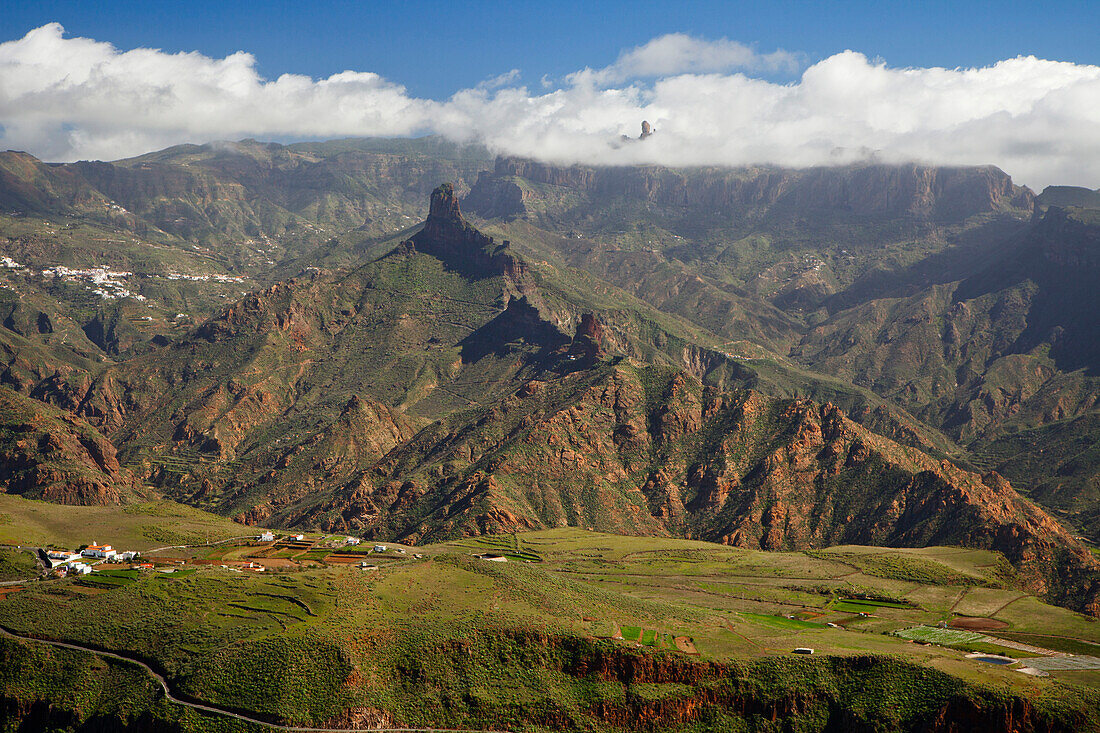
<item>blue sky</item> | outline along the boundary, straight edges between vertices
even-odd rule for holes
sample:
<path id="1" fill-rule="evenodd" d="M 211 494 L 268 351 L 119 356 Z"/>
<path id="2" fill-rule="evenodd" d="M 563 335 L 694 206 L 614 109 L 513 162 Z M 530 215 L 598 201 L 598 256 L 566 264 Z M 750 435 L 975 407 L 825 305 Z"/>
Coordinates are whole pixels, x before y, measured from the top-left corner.
<path id="1" fill-rule="evenodd" d="M 444 2 L 241 2 L 234 0 L 174 2 L 5 0 L 0 27 L 0 40 L 12 40 L 50 21 L 60 22 L 69 34 L 109 42 L 120 48 L 151 47 L 171 52 L 196 50 L 216 58 L 244 49 L 256 56 L 258 72 L 270 79 L 288 71 L 320 78 L 348 69 L 375 72 L 407 87 L 411 95 L 440 99 L 516 67 L 523 72 L 519 82 L 534 86 L 545 74 L 557 78 L 586 66 L 599 67 L 612 63 L 620 51 L 672 32 L 740 41 L 764 53 L 779 48 L 804 54 L 809 63 L 850 48 L 894 66 L 982 66 L 1020 55 L 1100 65 L 1100 2 L 1025 3 L 1012 0 L 996 2 L 689 2 Z"/>

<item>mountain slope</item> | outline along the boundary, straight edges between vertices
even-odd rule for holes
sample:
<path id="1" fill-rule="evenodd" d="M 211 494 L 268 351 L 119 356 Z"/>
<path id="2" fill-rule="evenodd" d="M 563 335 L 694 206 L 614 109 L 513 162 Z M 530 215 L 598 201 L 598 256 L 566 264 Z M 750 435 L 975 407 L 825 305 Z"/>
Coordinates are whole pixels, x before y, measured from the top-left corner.
<path id="1" fill-rule="evenodd" d="M 776 362 L 805 368 L 797 394 L 804 394 L 813 374 L 832 374 L 839 382 L 870 390 L 926 425 L 947 433 L 958 445 L 939 448 L 965 465 L 1002 468 L 1049 507 L 1088 509 L 1064 493 L 1089 483 L 1087 468 L 1061 482 L 1062 498 L 1049 502 L 1050 473 L 990 461 L 983 446 L 1015 432 L 1091 414 L 1098 406 L 1095 300 L 1097 228 L 1094 191 L 1053 186 L 1037 198 L 995 169 L 935 169 L 918 166 L 867 166 L 809 171 L 560 167 L 502 157 L 472 188 L 466 202 L 486 218 L 486 228 L 520 243 L 533 256 L 566 263 L 624 287 L 640 299 L 730 340 L 720 349 L 736 354 L 770 353 Z M 1059 469 L 1071 473 L 1084 464 L 1073 462 Z"/>
<path id="2" fill-rule="evenodd" d="M 750 391 L 731 393 L 706 388 L 685 373 L 613 360 L 551 381 L 533 380 L 491 408 L 432 425 L 322 501 L 316 495 L 303 504 L 278 504 L 245 518 L 419 541 L 455 536 L 569 525 L 619 532 L 681 536 L 761 549 L 808 549 L 838 544 L 905 546 L 952 544 L 1000 550 L 1026 575 L 1036 591 L 1091 604 L 1100 588 L 1091 578 L 1099 566 L 1067 532 L 994 473 L 981 477 L 875 434 L 848 420 L 838 408 L 802 400 L 778 400 Z"/>
<path id="3" fill-rule="evenodd" d="M 0 386 L 0 488 L 7 493 L 19 494 L 27 498 L 77 505 L 118 504 L 133 496 L 137 486 L 131 473 L 119 465 L 114 445 L 95 429 L 66 412 L 51 409 L 39 402 Z"/>
<path id="4" fill-rule="evenodd" d="M 757 170 L 559 169 L 503 159 L 465 199 L 494 220 L 477 229 L 459 211 L 460 184 L 433 191 L 424 227 L 395 227 L 424 178 L 447 166 L 472 171 L 478 158 L 366 150 L 356 143 L 275 147 L 248 141 L 232 146 L 183 147 L 116 164 L 49 167 L 19 158 L 21 200 L 69 212 L 106 206 L 106 220 L 174 248 L 197 240 L 227 268 L 265 272 L 228 242 L 239 236 L 301 274 L 233 300 L 194 327 L 144 321 L 166 308 L 123 296 L 117 309 L 74 307 L 29 271 L 7 310 L 0 345 L 9 344 L 8 384 L 74 412 L 110 437 L 130 472 L 172 496 L 246 521 L 347 530 L 413 540 L 558 525 L 703 538 L 751 547 L 805 549 L 846 542 L 904 546 L 947 542 L 1002 550 L 1039 591 L 1082 608 L 1094 602 L 1093 559 L 1072 537 L 995 474 L 970 472 L 942 459 L 984 467 L 936 429 L 970 442 L 1013 423 L 1029 426 L 1094 410 L 1089 323 L 1070 322 L 1087 300 L 1094 237 L 1088 216 L 1051 207 L 1028 224 L 1034 198 L 997 170 L 875 166 L 804 171 Z M 1054 297 L 1068 267 L 1077 271 L 1072 303 Z M 367 227 L 320 242 L 328 227 Z M 500 208 L 515 191 L 522 208 Z"/>

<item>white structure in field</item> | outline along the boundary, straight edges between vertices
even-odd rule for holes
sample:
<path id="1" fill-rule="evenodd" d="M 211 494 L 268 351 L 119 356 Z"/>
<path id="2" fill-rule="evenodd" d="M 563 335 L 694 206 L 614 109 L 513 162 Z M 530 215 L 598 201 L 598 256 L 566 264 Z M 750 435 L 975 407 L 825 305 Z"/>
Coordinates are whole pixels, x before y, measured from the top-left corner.
<path id="1" fill-rule="evenodd" d="M 350 537 L 346 537 L 345 544 L 348 545 L 357 545 L 362 541 L 358 538 L 352 537 L 348 536 Z"/>
<path id="2" fill-rule="evenodd" d="M 293 536 L 292 535 L 292 539 L 296 541 L 303 541 L 305 538 L 304 534 L 298 534 Z"/>
<path id="3" fill-rule="evenodd" d="M 91 566 L 83 563 L 75 562 L 70 565 L 70 572 L 81 575 L 91 574 L 92 570 Z"/>
<path id="4" fill-rule="evenodd" d="M 387 546 L 383 545 L 375 545 L 373 549 L 374 552 L 380 552 L 378 553 L 384 552 L 387 550 Z"/>
<path id="5" fill-rule="evenodd" d="M 83 556 L 79 553 L 73 553 L 62 551 L 49 551 L 47 554 L 52 569 L 68 563 L 79 560 Z"/>
<path id="6" fill-rule="evenodd" d="M 80 553 L 85 557 L 109 559 L 114 558 L 116 554 L 111 545 L 100 545 L 94 542 Z"/>
<path id="7" fill-rule="evenodd" d="M 274 532 L 266 531 L 259 535 L 259 541 L 266 542 L 271 542 L 275 540 Z"/>

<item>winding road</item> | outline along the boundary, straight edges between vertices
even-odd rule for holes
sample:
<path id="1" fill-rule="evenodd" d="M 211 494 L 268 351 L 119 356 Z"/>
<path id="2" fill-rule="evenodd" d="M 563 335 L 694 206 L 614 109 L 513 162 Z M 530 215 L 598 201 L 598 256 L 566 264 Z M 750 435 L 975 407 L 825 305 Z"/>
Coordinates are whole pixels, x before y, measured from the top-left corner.
<path id="1" fill-rule="evenodd" d="M 337 728 L 320 728 L 283 725 L 266 721 L 217 706 L 202 704 L 181 699 L 173 695 L 164 676 L 145 663 L 135 658 L 78 644 L 37 638 L 15 633 L 0 625 L 0 636 L 22 641 L 43 644 L 60 648 L 84 652 L 138 666 L 156 681 L 169 701 L 204 713 L 229 717 L 248 723 L 290 733 L 346 733 L 350 730 L 370 731 L 374 733 L 509 733 L 505 731 L 491 731 L 479 729 L 403 728 L 379 728 L 359 729 Z"/>

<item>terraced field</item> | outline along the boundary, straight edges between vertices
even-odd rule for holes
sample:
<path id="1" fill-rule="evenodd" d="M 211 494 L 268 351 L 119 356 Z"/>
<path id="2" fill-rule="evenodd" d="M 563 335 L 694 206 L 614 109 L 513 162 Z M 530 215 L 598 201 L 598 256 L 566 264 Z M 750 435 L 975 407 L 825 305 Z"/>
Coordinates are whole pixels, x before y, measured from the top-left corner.
<path id="1" fill-rule="evenodd" d="M 381 553 L 326 547 L 323 535 L 289 548 L 286 542 L 196 549 L 192 563 L 172 574 L 114 570 L 75 580 L 35 583 L 0 601 L 0 625 L 12 630 L 134 654 L 155 664 L 181 694 L 294 724 L 331 720 L 350 707 L 385 711 L 401 724 L 446 727 L 523 728 L 517 711 L 552 709 L 588 727 L 607 728 L 591 712 L 625 699 L 686 700 L 697 693 L 680 672 L 652 680 L 597 682 L 575 672 L 575 665 L 609 664 L 613 655 L 655 655 L 651 663 L 675 670 L 699 660 L 731 665 L 788 687 L 814 684 L 824 669 L 897 660 L 904 668 L 844 693 L 875 710 L 888 703 L 901 716 L 910 704 L 886 691 L 920 674 L 965 687 L 966 695 L 1023 695 L 1045 710 L 1100 709 L 1100 672 L 1087 664 L 1053 665 L 1044 679 L 966 658 L 966 651 L 1025 656 L 991 641 L 984 632 L 937 627 L 960 618 L 951 608 L 990 612 L 1005 634 L 1055 634 L 1079 645 L 1100 644 L 1099 624 L 1064 609 L 1049 606 L 1004 583 L 995 553 L 944 548 L 900 552 L 876 547 L 872 567 L 850 553 L 769 553 L 685 540 L 615 536 L 571 528 L 444 543 Z M 210 560 L 259 550 L 299 553 L 282 569 L 262 574 L 235 572 Z M 959 586 L 870 574 L 881 568 L 928 568 L 932 562 L 951 569 L 933 579 L 966 577 Z M 476 555 L 508 556 L 508 563 L 486 562 Z M 810 658 L 791 655 L 800 646 L 816 650 Z M 358 558 L 369 558 L 376 571 L 361 571 Z M 36 694 L 32 676 L 19 694 Z M 463 702 L 459 690 L 476 691 Z"/>

